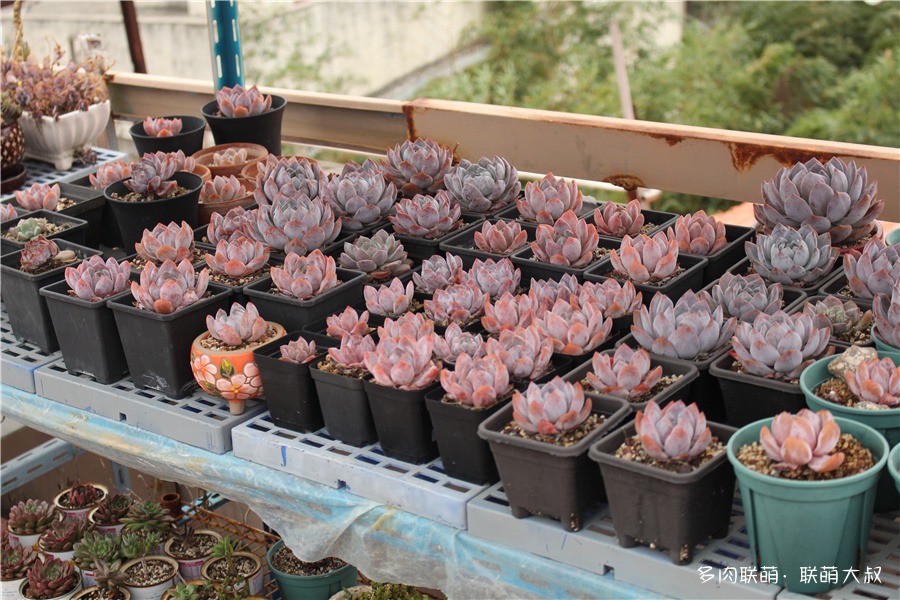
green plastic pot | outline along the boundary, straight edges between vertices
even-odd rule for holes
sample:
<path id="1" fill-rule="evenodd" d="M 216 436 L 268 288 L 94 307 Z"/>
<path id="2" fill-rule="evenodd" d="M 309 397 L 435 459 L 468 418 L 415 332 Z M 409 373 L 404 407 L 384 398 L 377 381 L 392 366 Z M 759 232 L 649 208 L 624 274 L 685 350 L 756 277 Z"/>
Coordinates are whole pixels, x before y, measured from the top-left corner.
<path id="1" fill-rule="evenodd" d="M 899 494 L 900 492 L 900 445 L 896 445 L 890 452 L 888 463 L 888 470 L 893 480 Z"/>
<path id="2" fill-rule="evenodd" d="M 266 556 L 268 566 L 279 587 L 283 600 L 327 600 L 344 589 L 357 585 L 358 581 L 358 573 L 355 566 L 348 564 L 332 572 L 320 575 L 304 576 L 298 576 L 285 573 L 275 568 L 272 563 L 273 557 L 284 544 L 284 540 L 280 540 L 269 549 Z"/>
<path id="3" fill-rule="evenodd" d="M 900 349 L 894 347 L 889 345 L 879 337 L 874 327 L 873 326 L 872 334 L 872 338 L 880 355 L 889 356 L 896 362 L 900 362 Z"/>
<path id="4" fill-rule="evenodd" d="M 900 228 L 896 228 L 888 234 L 885 239 L 887 245 L 892 245 L 900 242 Z"/>
<path id="5" fill-rule="evenodd" d="M 752 471 L 737 460 L 739 448 L 759 440 L 760 429 L 764 426 L 771 427 L 772 419 L 764 419 L 741 428 L 727 443 L 727 456 L 735 471 L 740 487 L 751 552 L 757 567 L 776 567 L 781 584 L 789 591 L 807 594 L 823 593 L 838 585 L 817 580 L 804 583 L 801 579 L 801 567 L 835 567 L 840 572 L 854 568 L 864 573 L 878 477 L 887 462 L 888 446 L 883 436 L 869 426 L 840 417 L 835 417 L 843 433 L 849 433 L 871 451 L 876 463 L 874 467 L 863 473 L 835 480 L 803 481 L 781 479 Z"/>
<path id="6" fill-rule="evenodd" d="M 813 392 L 820 384 L 834 376 L 828 372 L 828 364 L 837 357 L 831 356 L 816 361 L 801 373 L 800 382 L 808 406 L 815 411 L 825 409 L 830 411 L 835 415 L 864 424 L 874 429 L 885 438 L 890 449 L 900 444 L 900 408 L 876 411 L 858 409 L 834 404 L 816 396 Z M 887 512 L 900 508 L 900 497 L 886 469 L 881 475 L 875 507 L 875 512 Z M 879 352 L 880 359 L 888 355 Z"/>

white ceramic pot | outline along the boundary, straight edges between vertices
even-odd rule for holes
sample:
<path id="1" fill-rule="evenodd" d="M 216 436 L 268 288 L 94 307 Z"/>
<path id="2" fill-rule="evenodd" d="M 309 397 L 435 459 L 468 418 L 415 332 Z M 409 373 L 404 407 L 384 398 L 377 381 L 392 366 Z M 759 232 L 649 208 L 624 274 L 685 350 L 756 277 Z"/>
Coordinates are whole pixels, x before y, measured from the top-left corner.
<path id="1" fill-rule="evenodd" d="M 39 545 L 39 550 L 46 555 L 60 560 L 64 562 L 72 561 L 74 554 L 74 550 L 67 551 L 61 552 L 55 552 L 49 551 L 43 548 Z"/>
<path id="2" fill-rule="evenodd" d="M 94 507 L 89 512 L 87 518 L 88 522 L 93 526 L 93 530 L 108 537 L 117 537 L 125 527 L 125 524 L 107 525 L 95 523 L 94 516 L 98 507 Z"/>
<path id="3" fill-rule="evenodd" d="M 11 546 L 35 547 L 39 539 L 41 534 L 23 535 L 17 534 L 9 530 L 9 538 Z"/>
<path id="4" fill-rule="evenodd" d="M 59 512 L 62 514 L 64 519 L 77 519 L 83 522 L 87 520 L 88 514 L 93 511 L 102 500 L 109 496 L 109 491 L 107 487 L 101 484 L 90 483 L 90 485 L 104 492 L 100 499 L 92 505 L 80 508 L 67 508 L 62 505 L 61 498 L 68 493 L 71 488 L 67 488 L 59 492 L 54 498 L 54 504 Z"/>
<path id="5" fill-rule="evenodd" d="M 183 580 L 188 581 L 202 579 L 202 568 L 205 562 L 209 559 L 209 555 L 194 559 L 181 559 L 171 553 L 171 545 L 175 542 L 175 538 L 171 538 L 164 543 L 164 554 L 176 560 L 179 565 L 179 572 Z M 214 531 L 210 530 L 197 530 L 194 535 L 208 535 L 214 537 L 216 541 L 221 540 L 221 535 Z"/>
<path id="6" fill-rule="evenodd" d="M 70 599 L 72 600 L 79 600 L 83 597 L 98 591 L 96 585 L 90 586 L 85 586 Z M 129 591 L 125 588 L 120 588 L 119 592 L 120 591 L 123 597 L 122 600 L 131 600 L 131 596 Z"/>
<path id="7" fill-rule="evenodd" d="M 253 559 L 256 564 L 256 568 L 247 578 L 249 585 L 249 591 L 251 596 L 260 595 L 263 587 L 263 579 L 262 562 L 260 558 L 253 553 L 239 551 L 233 554 L 234 557 L 241 556 L 247 557 Z M 212 564 L 221 560 L 226 560 L 223 558 L 210 558 L 203 564 L 201 572 L 204 579 L 213 580 L 208 574 L 209 569 Z"/>
<path id="8" fill-rule="evenodd" d="M 22 578 L 20 579 L 0 582 L 0 590 L 2 590 L 2 600 L 14 600 L 19 598 L 19 588 L 26 578 Z"/>
<path id="9" fill-rule="evenodd" d="M 68 600 L 81 590 L 81 581 L 77 580 L 76 586 L 70 591 L 62 595 L 61 595 L 49 600 Z M 17 592 L 20 598 L 26 599 L 25 592 L 25 588 L 27 584 L 27 579 L 21 580 L 21 582 Z"/>
<path id="10" fill-rule="evenodd" d="M 94 576 L 94 571 L 78 568 L 81 574 L 82 582 L 83 589 L 86 589 L 96 584 L 96 580 Z"/>
<path id="11" fill-rule="evenodd" d="M 172 573 L 170 577 L 163 582 L 148 586 L 126 585 L 126 589 L 130 592 L 132 600 L 159 600 L 167 590 L 174 585 L 174 581 L 178 573 L 178 564 L 175 560 L 165 556 L 154 555 L 146 557 L 144 560 L 151 561 L 162 561 L 168 563 L 171 567 Z M 141 559 L 131 559 L 122 566 L 122 569 L 125 573 L 132 565 L 140 563 Z"/>
<path id="12" fill-rule="evenodd" d="M 57 119 L 42 116 L 40 124 L 25 111 L 19 121 L 25 135 L 26 156 L 52 163 L 57 170 L 65 171 L 71 168 L 75 152 L 91 145 L 105 128 L 110 116 L 110 102 L 109 100 L 90 106 L 87 111 L 75 111 L 62 115 Z"/>

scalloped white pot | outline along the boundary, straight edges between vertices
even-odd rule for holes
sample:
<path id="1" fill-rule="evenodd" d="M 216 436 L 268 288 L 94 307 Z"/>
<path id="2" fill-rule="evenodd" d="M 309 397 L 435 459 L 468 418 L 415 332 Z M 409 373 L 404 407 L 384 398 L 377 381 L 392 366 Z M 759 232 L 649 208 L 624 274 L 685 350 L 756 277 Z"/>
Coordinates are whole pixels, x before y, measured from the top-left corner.
<path id="1" fill-rule="evenodd" d="M 71 168 L 75 152 L 91 144 L 105 128 L 110 116 L 110 100 L 89 106 L 88 111 L 74 111 L 60 116 L 58 120 L 48 117 L 42 117 L 40 125 L 26 112 L 19 121 L 25 135 L 26 156 L 52 163 L 57 170 L 65 171 Z"/>

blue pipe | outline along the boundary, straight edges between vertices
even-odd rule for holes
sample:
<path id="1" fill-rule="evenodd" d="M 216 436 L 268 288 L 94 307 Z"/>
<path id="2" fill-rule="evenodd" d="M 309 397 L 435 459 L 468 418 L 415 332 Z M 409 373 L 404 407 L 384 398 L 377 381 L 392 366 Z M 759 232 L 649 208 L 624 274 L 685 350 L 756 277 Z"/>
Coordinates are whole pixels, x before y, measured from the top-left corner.
<path id="1" fill-rule="evenodd" d="M 216 91 L 226 86 L 244 85 L 242 55 L 237 0 L 208 0 L 207 7 L 213 76 Z"/>

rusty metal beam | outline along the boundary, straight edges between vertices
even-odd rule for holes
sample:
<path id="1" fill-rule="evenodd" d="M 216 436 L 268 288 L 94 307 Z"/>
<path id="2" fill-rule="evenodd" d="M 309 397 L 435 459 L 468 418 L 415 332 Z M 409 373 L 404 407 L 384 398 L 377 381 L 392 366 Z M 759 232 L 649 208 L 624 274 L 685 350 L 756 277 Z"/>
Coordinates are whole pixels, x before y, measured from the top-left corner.
<path id="1" fill-rule="evenodd" d="M 137 17 L 136 11 L 133 0 L 120 0 L 120 6 L 127 37 L 131 59 L 136 73 L 147 73 L 146 65 Z"/>

